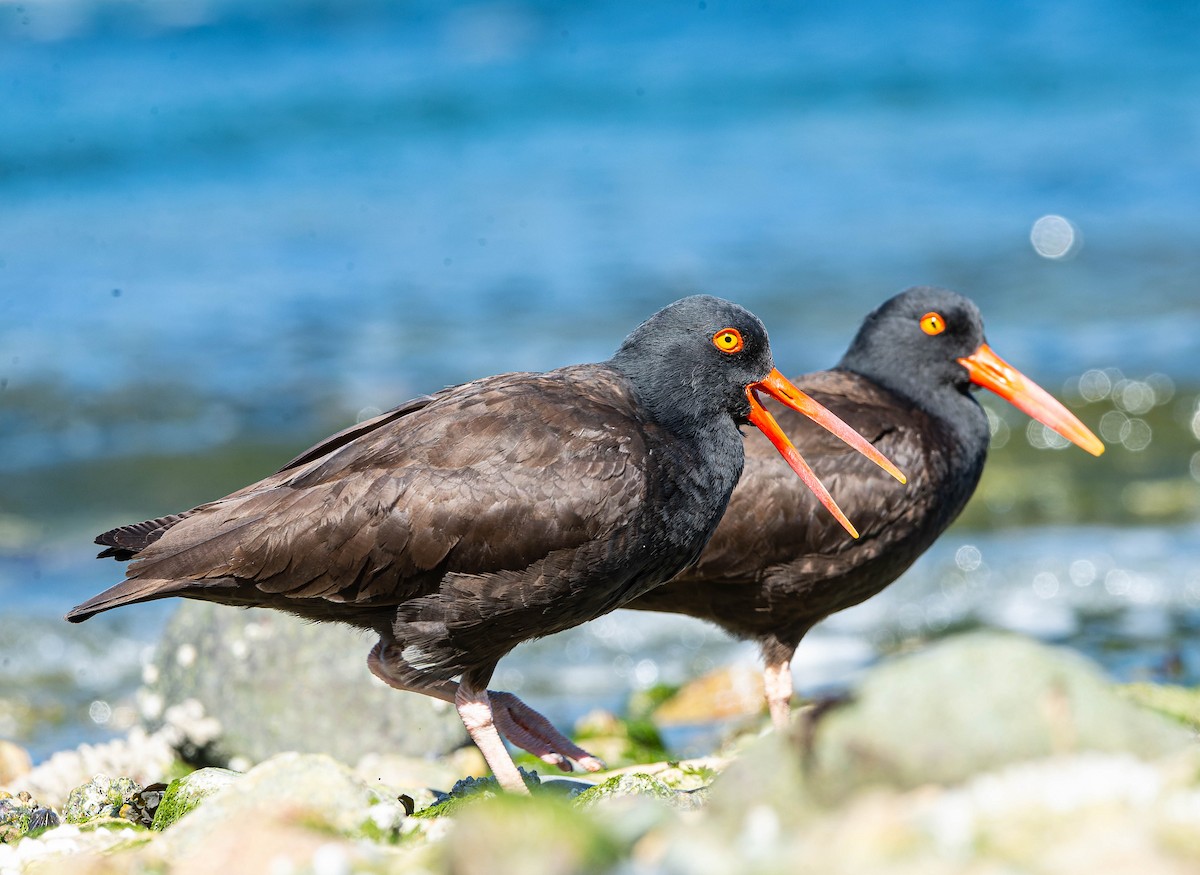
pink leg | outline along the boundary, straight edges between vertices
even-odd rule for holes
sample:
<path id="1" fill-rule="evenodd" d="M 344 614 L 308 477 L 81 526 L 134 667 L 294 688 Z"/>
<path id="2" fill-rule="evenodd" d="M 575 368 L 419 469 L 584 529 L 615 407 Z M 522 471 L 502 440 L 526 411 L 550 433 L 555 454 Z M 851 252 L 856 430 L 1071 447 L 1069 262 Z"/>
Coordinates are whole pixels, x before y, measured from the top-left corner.
<path id="1" fill-rule="evenodd" d="M 455 698 L 455 703 L 463 723 L 472 739 L 480 750 L 502 788 L 513 793 L 529 795 L 529 791 L 503 742 L 494 722 L 492 709 L 487 690 L 474 690 L 465 683 L 459 683 Z"/>
<path id="2" fill-rule="evenodd" d="M 793 681 L 790 669 L 790 660 L 776 658 L 768 660 L 764 668 L 764 686 L 772 721 L 778 731 L 789 731 L 791 718 L 790 705 L 793 689 Z"/>
<path id="3" fill-rule="evenodd" d="M 605 769 L 604 762 L 576 745 L 559 731 L 544 717 L 511 693 L 500 692 L 491 694 L 496 722 L 501 732 L 508 740 L 547 763 L 569 772 L 572 768 L 570 760 L 575 760 L 585 771 L 594 772 Z"/>
<path id="4" fill-rule="evenodd" d="M 489 691 L 493 721 L 498 731 L 513 744 L 538 757 L 548 764 L 568 772 L 572 770 L 571 759 L 577 760 L 586 771 L 599 771 L 605 767 L 604 763 L 573 743 L 555 728 L 548 720 L 510 693 Z M 372 649 L 367 661 L 372 673 L 397 690 L 417 692 L 457 705 L 456 697 L 459 685 L 451 681 L 434 681 L 415 686 L 411 681 L 402 682 L 389 671 L 389 651 L 395 648 L 391 655 L 392 660 L 400 649 L 394 645 L 381 641 Z"/>

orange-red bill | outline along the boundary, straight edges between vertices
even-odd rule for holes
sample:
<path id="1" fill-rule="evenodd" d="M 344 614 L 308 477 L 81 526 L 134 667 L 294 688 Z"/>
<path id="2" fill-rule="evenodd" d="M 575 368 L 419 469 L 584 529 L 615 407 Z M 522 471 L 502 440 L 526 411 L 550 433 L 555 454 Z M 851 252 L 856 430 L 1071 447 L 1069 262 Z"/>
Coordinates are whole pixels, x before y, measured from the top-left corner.
<path id="1" fill-rule="evenodd" d="M 840 419 L 792 384 L 777 370 L 773 369 L 766 379 L 746 387 L 751 409 L 749 421 L 763 432 L 802 480 L 854 539 L 859 537 L 857 531 L 775 420 L 759 401 L 756 392 L 761 390 L 813 420 L 865 455 L 902 483 L 907 482 L 898 468 L 872 445 Z"/>
<path id="2" fill-rule="evenodd" d="M 1024 412 L 1096 457 L 1104 452 L 1105 446 L 1085 425 L 1050 394 L 998 356 L 985 342 L 972 355 L 957 359 L 967 370 L 973 383 L 994 392 Z"/>

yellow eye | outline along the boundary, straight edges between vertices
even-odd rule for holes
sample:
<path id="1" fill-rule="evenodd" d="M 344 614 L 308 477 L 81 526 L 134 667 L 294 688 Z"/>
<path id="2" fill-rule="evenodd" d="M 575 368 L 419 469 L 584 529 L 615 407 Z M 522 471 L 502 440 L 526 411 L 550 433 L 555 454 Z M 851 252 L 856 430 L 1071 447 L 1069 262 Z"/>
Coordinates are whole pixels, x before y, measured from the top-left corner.
<path id="1" fill-rule="evenodd" d="M 734 328 L 728 328 L 720 330 L 714 335 L 712 340 L 715 346 L 723 352 L 730 354 L 736 353 L 742 350 L 744 346 L 744 341 L 739 331 Z"/>
<path id="2" fill-rule="evenodd" d="M 937 335 L 941 333 L 945 330 L 946 326 L 945 320 L 939 313 L 931 311 L 925 314 L 920 321 L 920 326 L 925 333 L 929 335 Z"/>

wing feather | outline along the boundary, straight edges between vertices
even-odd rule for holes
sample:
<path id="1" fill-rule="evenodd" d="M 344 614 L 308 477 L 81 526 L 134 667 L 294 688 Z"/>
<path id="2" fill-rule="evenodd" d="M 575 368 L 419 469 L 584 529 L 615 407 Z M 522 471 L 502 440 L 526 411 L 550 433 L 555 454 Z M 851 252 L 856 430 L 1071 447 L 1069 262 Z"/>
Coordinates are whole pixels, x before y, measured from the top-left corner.
<path id="1" fill-rule="evenodd" d="M 444 574 L 485 575 L 523 570 L 556 551 L 571 550 L 609 534 L 646 490 L 640 467 L 630 460 L 642 447 L 641 427 L 625 384 L 602 366 L 578 366 L 544 374 L 509 374 L 469 383 L 417 400 L 329 438 L 262 481 L 183 514 L 140 551 L 127 570 L 127 581 L 74 610 L 70 619 L 84 619 L 99 609 L 202 589 L 205 597 L 219 597 L 214 581 L 231 590 L 230 600 L 242 603 L 256 591 L 267 598 L 314 599 L 384 607 L 434 591 Z"/>

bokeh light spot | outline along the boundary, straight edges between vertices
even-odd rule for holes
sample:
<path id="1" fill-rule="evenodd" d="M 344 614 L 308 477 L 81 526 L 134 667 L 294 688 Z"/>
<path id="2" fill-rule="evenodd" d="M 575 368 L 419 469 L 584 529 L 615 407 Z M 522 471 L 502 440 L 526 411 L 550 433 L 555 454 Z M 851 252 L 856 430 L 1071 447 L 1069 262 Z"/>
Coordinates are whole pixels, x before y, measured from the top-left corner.
<path id="1" fill-rule="evenodd" d="M 106 701 L 100 700 L 96 700 L 91 703 L 88 711 L 90 719 L 95 723 L 101 725 L 107 724 L 111 718 L 112 714 L 112 710 L 110 706 Z"/>
<path id="2" fill-rule="evenodd" d="M 1094 402 L 1102 400 L 1108 396 L 1112 388 L 1112 382 L 1104 371 L 1097 369 L 1092 369 L 1087 371 L 1079 379 L 1079 393 L 1087 401 Z"/>
<path id="3" fill-rule="evenodd" d="M 1123 434 L 1130 419 L 1122 412 L 1113 410 L 1105 413 L 1101 418 L 1099 428 L 1102 437 L 1106 442 L 1117 443 L 1123 442 Z"/>
<path id="4" fill-rule="evenodd" d="M 1080 587 L 1089 586 L 1095 579 L 1097 574 L 1095 564 L 1089 560 L 1074 560 L 1069 567 L 1069 576 L 1071 580 L 1075 585 Z"/>
<path id="5" fill-rule="evenodd" d="M 1039 598 L 1046 599 L 1052 598 L 1057 594 L 1059 587 L 1059 582 L 1057 576 L 1050 572 L 1046 571 L 1042 571 L 1035 575 L 1033 579 L 1032 585 L 1034 592 Z"/>
<path id="6" fill-rule="evenodd" d="M 1032 420 L 1027 424 L 1026 435 L 1028 443 L 1038 449 L 1049 449 L 1060 450 L 1070 446 L 1070 442 L 1056 432 L 1036 420 Z"/>
<path id="7" fill-rule="evenodd" d="M 1149 424 L 1141 419 L 1130 419 L 1122 430 L 1120 441 L 1129 451 L 1139 452 L 1145 449 L 1152 442 L 1152 430 Z"/>
<path id="8" fill-rule="evenodd" d="M 1058 260 L 1073 256 L 1079 249 L 1082 243 L 1082 238 L 1076 226 L 1064 217 L 1052 214 L 1041 217 L 1034 223 L 1030 235 L 1030 240 L 1036 252 L 1043 257 Z"/>
<path id="9" fill-rule="evenodd" d="M 989 408 L 985 407 L 985 413 L 987 417 L 990 435 L 989 449 L 998 449 L 1004 447 L 1009 441 L 1011 434 L 1011 429 L 1005 420 Z"/>
<path id="10" fill-rule="evenodd" d="M 1138 415 L 1144 414 L 1151 410 L 1156 404 L 1156 395 L 1154 390 L 1148 383 L 1134 380 L 1125 380 L 1114 389 L 1114 402 L 1127 413 Z"/>
<path id="11" fill-rule="evenodd" d="M 961 570 L 969 572 L 978 569 L 981 564 L 982 560 L 981 552 L 974 545 L 964 545 L 957 550 L 955 554 L 955 563 Z"/>

